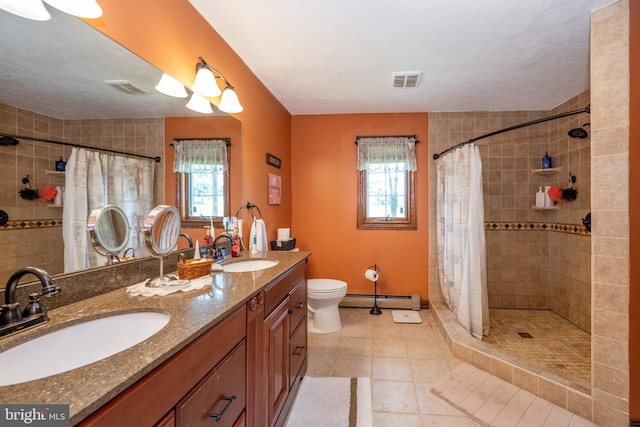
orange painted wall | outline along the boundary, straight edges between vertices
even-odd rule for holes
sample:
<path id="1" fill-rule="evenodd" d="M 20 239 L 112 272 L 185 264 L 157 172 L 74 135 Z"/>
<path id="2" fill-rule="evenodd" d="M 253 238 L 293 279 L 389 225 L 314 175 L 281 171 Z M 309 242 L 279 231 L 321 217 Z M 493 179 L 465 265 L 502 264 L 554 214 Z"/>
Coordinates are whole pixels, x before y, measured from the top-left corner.
<path id="1" fill-rule="evenodd" d="M 364 279 L 364 270 L 376 263 L 381 269 L 377 292 L 387 294 L 419 294 L 424 299 L 428 299 L 428 191 L 427 182 L 429 162 L 427 142 L 428 132 L 428 115 L 424 113 L 409 114 L 363 114 L 296 116 L 292 118 L 292 184 L 293 198 L 291 235 L 296 237 L 298 248 L 312 252 L 308 271 L 311 278 L 332 278 L 347 281 L 349 293 L 373 293 L 373 284 Z M 421 141 L 417 147 L 418 164 L 417 181 L 417 231 L 357 230 L 356 215 L 357 173 L 355 136 L 398 135 L 414 135 Z"/>
<path id="2" fill-rule="evenodd" d="M 629 282 L 630 286 L 629 329 L 629 352 L 630 374 L 629 382 L 630 386 L 629 396 L 630 414 L 631 419 L 640 420 L 640 309 L 640 265 L 637 261 L 640 257 L 640 3 L 631 0 L 629 4 L 630 12 L 630 118 L 629 137 L 630 159 L 629 194 L 630 244 L 629 253 L 630 263 Z"/>
<path id="3" fill-rule="evenodd" d="M 174 139 L 207 138 L 230 138 L 231 142 L 229 153 L 231 192 L 230 198 L 231 214 L 235 214 L 237 208 L 241 203 L 241 190 L 242 174 L 241 149 L 242 145 L 241 124 L 235 117 L 225 116 L 219 116 L 215 117 L 208 116 L 204 117 L 191 117 L 165 118 L 165 204 L 177 205 L 177 175 L 173 172 L 174 150 L 170 145 Z M 206 233 L 204 228 L 200 227 L 194 228 L 184 228 L 181 230 L 191 236 L 195 245 L 195 238 L 202 244 Z M 179 239 L 179 248 L 187 247 L 185 239 Z M 222 231 L 222 224 L 216 222 L 215 226 L 218 233 Z"/>
<path id="4" fill-rule="evenodd" d="M 269 239 L 276 239 L 276 228 L 289 226 L 291 222 L 291 161 L 290 157 L 291 115 L 267 89 L 230 47 L 186 0 L 162 0 L 161 4 L 154 0 L 100 0 L 104 16 L 95 20 L 85 21 L 158 68 L 190 86 L 195 76 L 195 65 L 199 56 L 221 71 L 235 87 L 245 111 L 232 115 L 242 122 L 242 141 L 238 157 L 240 161 L 239 169 L 242 174 L 240 180 L 232 181 L 232 209 L 234 213 L 238 206 L 250 202 L 259 206 L 266 222 Z M 282 203 L 278 205 L 267 205 L 267 172 L 278 173 L 282 178 Z M 282 169 L 277 169 L 266 164 L 266 152 L 282 159 Z M 251 221 L 246 209 L 241 215 L 247 224 Z M 171 183 L 167 182 L 167 189 Z"/>

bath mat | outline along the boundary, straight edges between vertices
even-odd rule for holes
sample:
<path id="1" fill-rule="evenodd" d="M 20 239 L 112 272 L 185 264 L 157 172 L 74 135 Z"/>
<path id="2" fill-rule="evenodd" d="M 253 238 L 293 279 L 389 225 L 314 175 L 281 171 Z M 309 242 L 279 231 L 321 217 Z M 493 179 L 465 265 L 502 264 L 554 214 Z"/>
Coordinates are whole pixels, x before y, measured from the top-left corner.
<path id="1" fill-rule="evenodd" d="M 286 427 L 305 427 L 309 426 L 320 427 L 336 427 L 340 426 L 349 427 L 371 427 L 373 422 L 370 379 L 366 377 L 358 378 L 336 377 L 306 377 L 302 379 L 301 385 L 286 422 Z"/>
<path id="2" fill-rule="evenodd" d="M 431 392 L 471 418 L 484 426 L 494 427 L 507 427 L 523 425 L 538 425 L 596 427 L 593 423 L 514 385 L 469 364 L 463 363 L 431 387 Z"/>
<path id="3" fill-rule="evenodd" d="M 392 310 L 392 316 L 395 323 L 409 323 L 416 324 L 423 323 L 419 312 L 412 310 Z"/>

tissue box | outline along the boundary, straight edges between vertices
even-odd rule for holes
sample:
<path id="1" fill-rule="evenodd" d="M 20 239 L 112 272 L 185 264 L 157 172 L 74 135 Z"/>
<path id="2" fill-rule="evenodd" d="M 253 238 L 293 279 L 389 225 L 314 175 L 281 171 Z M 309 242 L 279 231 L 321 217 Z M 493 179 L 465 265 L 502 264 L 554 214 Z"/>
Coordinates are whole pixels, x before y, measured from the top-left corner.
<path id="1" fill-rule="evenodd" d="M 288 251 L 296 248 L 296 238 L 291 238 L 291 239 L 284 241 L 277 240 L 273 240 L 270 242 L 271 248 L 271 250 L 276 251 Z"/>

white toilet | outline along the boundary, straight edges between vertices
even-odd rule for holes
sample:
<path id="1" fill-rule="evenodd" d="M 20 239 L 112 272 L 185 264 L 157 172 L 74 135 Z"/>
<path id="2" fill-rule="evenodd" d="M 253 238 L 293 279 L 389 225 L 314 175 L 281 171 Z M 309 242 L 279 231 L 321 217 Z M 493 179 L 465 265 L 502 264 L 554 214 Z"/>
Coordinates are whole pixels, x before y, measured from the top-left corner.
<path id="1" fill-rule="evenodd" d="M 347 293 L 347 283 L 343 281 L 331 279 L 307 279 L 308 299 L 308 333 L 325 334 L 337 332 L 342 328 L 338 306 Z"/>

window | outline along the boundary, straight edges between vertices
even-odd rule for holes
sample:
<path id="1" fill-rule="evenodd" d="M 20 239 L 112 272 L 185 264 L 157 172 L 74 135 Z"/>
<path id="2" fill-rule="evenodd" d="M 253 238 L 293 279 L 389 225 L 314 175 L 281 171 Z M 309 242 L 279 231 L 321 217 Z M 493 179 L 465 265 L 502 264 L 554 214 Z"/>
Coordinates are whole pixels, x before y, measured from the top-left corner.
<path id="1" fill-rule="evenodd" d="M 377 137 L 373 138 L 358 138 L 358 190 L 357 223 L 358 229 L 416 229 L 415 196 L 415 173 L 416 169 L 415 148 L 416 138 L 398 137 Z"/>
<path id="2" fill-rule="evenodd" d="M 175 152 L 174 167 L 174 172 L 179 172 L 178 203 L 182 221 L 195 226 L 200 225 L 208 225 L 212 218 L 218 227 L 222 227 L 222 217 L 229 216 L 229 194 L 228 139 L 217 139 L 215 140 L 186 140 L 174 141 Z"/>

